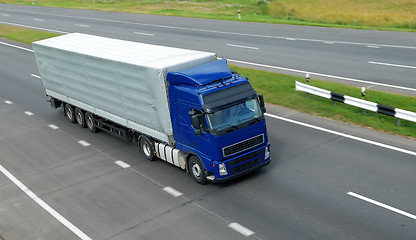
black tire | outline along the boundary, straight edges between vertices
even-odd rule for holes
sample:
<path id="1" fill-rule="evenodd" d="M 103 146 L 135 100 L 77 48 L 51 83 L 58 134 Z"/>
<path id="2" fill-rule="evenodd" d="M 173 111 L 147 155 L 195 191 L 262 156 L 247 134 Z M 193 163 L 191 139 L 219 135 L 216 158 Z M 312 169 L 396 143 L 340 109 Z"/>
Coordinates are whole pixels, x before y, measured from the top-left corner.
<path id="1" fill-rule="evenodd" d="M 65 104 L 64 108 L 65 114 L 71 123 L 75 123 L 75 116 L 74 107 L 69 104 Z"/>
<path id="2" fill-rule="evenodd" d="M 139 144 L 139 150 L 147 160 L 152 161 L 155 159 L 154 152 L 154 145 L 152 141 L 147 137 L 146 136 L 142 136 L 140 139 Z"/>
<path id="3" fill-rule="evenodd" d="M 98 130 L 96 126 L 96 124 L 95 119 L 93 114 L 89 112 L 88 111 L 85 115 L 85 123 L 87 127 L 91 132 L 96 133 Z"/>
<path id="4" fill-rule="evenodd" d="M 85 112 L 81 109 L 79 108 L 75 108 L 75 118 L 77 123 L 80 127 L 85 128 L 86 126 L 85 116 Z"/>
<path id="5" fill-rule="evenodd" d="M 206 183 L 206 177 L 205 170 L 204 166 L 198 157 L 194 156 L 192 156 L 189 160 L 189 171 L 192 177 L 197 183 L 202 184 L 202 185 Z"/>

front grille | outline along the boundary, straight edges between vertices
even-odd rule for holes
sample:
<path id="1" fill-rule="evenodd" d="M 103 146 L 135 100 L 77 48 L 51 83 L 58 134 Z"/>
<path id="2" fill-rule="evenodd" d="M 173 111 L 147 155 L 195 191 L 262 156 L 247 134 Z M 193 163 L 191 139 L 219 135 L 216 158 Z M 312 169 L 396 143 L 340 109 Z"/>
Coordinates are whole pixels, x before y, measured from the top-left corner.
<path id="1" fill-rule="evenodd" d="M 253 167 L 259 163 L 261 160 L 263 158 L 258 156 L 262 156 L 264 150 L 263 149 L 259 149 L 261 150 L 256 151 L 233 160 L 228 162 L 227 164 L 230 169 L 230 172 L 233 173 L 239 172 L 249 168 Z M 250 161 L 241 165 L 237 166 L 234 166 L 244 162 L 246 161 Z M 248 160 L 252 159 L 251 161 Z"/>
<path id="2" fill-rule="evenodd" d="M 245 150 L 253 147 L 263 143 L 264 141 L 264 134 L 260 134 L 262 135 L 259 135 L 241 142 L 225 147 L 221 150 L 223 150 L 223 156 L 225 157 L 241 152 Z"/>
<path id="3" fill-rule="evenodd" d="M 263 149 L 261 149 L 257 151 L 251 153 L 235 159 L 233 160 L 228 162 L 228 166 L 231 167 L 235 165 L 237 165 L 241 163 L 249 160 L 258 156 L 262 155 L 263 151 Z"/>
<path id="4" fill-rule="evenodd" d="M 231 173 L 235 173 L 251 168 L 255 166 L 260 162 L 261 158 L 256 158 L 258 159 L 254 159 L 254 160 L 241 165 L 233 168 L 231 169 L 230 170 Z"/>

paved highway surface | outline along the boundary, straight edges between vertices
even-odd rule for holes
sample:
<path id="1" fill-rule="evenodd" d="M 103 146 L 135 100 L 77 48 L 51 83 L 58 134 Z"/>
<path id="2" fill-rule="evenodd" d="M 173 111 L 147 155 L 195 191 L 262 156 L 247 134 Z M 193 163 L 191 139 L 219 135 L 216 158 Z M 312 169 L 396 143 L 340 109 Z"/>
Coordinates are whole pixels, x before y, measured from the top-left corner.
<path id="1" fill-rule="evenodd" d="M 246 239 L 416 239 L 416 186 L 416 145 L 414 141 L 309 116 L 268 105 L 268 126 L 269 138 L 272 144 L 272 163 L 267 167 L 240 179 L 224 184 L 210 184 L 202 186 L 195 183 L 181 170 L 162 161 L 149 162 L 139 155 L 135 146 L 102 133 L 94 134 L 71 123 L 64 117 L 61 110 L 54 110 L 48 107 L 33 55 L 28 46 L 23 46 L 26 50 L 0 44 L 0 236 L 6 240 L 37 239 Z M 129 165 L 116 165 L 121 161 Z"/>
<path id="2" fill-rule="evenodd" d="M 230 59 L 232 63 L 248 64 L 252 67 L 304 75 L 304 72 L 312 72 L 311 77 L 316 77 L 352 83 L 356 85 L 370 87 L 416 95 L 416 84 L 414 80 L 416 73 L 416 33 L 357 30 L 295 26 L 210 20 L 107 12 L 11 5 L 0 4 L 0 23 L 10 23 L 41 28 L 63 32 L 80 32 L 169 46 L 216 52 L 222 57 Z M 380 87 L 386 85 L 390 87 Z"/>

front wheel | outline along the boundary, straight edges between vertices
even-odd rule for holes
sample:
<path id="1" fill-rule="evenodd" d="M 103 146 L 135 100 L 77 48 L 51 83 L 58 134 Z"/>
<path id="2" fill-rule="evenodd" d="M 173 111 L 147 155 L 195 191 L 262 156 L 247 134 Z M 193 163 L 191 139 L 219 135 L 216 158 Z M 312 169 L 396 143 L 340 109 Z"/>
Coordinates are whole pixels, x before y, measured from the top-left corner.
<path id="1" fill-rule="evenodd" d="M 144 136 L 143 135 L 140 139 L 139 144 L 139 149 L 143 154 L 147 160 L 152 161 L 154 160 L 154 146 L 152 142 L 148 137 Z"/>
<path id="2" fill-rule="evenodd" d="M 198 157 L 192 156 L 189 160 L 189 170 L 193 179 L 198 183 L 201 184 L 205 184 L 206 180 L 206 176 L 203 164 L 202 163 Z"/>

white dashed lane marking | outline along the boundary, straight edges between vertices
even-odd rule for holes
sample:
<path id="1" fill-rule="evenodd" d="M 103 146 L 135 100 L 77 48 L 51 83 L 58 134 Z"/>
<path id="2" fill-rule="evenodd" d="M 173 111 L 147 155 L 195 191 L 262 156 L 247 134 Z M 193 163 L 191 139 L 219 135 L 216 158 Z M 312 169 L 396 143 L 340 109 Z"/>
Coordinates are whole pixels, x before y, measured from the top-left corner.
<path id="1" fill-rule="evenodd" d="M 123 161 L 119 160 L 114 162 L 114 163 L 118 165 L 123 168 L 123 169 L 128 168 L 131 166 Z"/>
<path id="2" fill-rule="evenodd" d="M 78 143 L 83 146 L 86 147 L 90 146 L 91 144 L 83 140 L 79 140 Z"/>
<path id="3" fill-rule="evenodd" d="M 170 194 L 175 197 L 178 197 L 184 194 L 180 192 L 179 191 L 171 187 L 167 186 L 168 187 L 163 188 L 164 191 Z"/>
<path id="4" fill-rule="evenodd" d="M 59 127 L 53 124 L 49 124 L 51 125 L 48 125 L 48 127 L 54 130 L 59 129 Z"/>
<path id="5" fill-rule="evenodd" d="M 255 232 L 245 227 L 238 223 L 234 222 L 235 223 L 231 223 L 227 226 L 234 230 L 238 232 L 247 237 L 253 235 Z"/>

